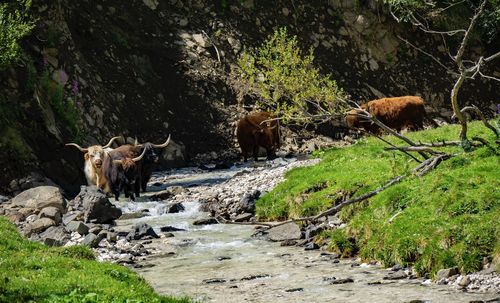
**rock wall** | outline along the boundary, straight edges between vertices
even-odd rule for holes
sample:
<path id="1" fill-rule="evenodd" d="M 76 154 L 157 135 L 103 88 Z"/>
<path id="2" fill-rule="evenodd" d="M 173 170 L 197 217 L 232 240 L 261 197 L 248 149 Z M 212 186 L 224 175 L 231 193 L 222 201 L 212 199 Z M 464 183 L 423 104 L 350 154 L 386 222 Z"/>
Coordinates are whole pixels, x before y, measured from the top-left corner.
<path id="1" fill-rule="evenodd" d="M 211 158 L 233 157 L 237 152 L 233 136 L 233 124 L 241 112 L 229 79 L 237 58 L 244 48 L 258 46 L 276 27 L 287 26 L 290 33 L 298 36 L 303 50 L 313 46 L 317 65 L 326 73 L 330 73 L 353 98 L 361 102 L 378 97 L 411 94 L 421 95 L 440 115 L 451 116 L 451 108 L 447 101 L 453 80 L 446 70 L 415 49 L 406 45 L 399 37 L 406 39 L 441 58 L 445 58 L 444 47 L 433 37 L 419 33 L 409 26 L 396 23 L 378 1 L 348 1 L 340 0 L 318 1 L 258 1 L 144 0 L 122 1 L 116 0 L 88 1 L 36 1 L 32 12 L 40 19 L 33 33 L 24 43 L 24 48 L 33 65 L 21 64 L 0 73 L 0 101 L 8 106 L 12 115 L 1 124 L 0 157 L 3 174 L 0 178 L 0 188 L 7 193 L 15 190 L 9 184 L 12 179 L 23 177 L 33 170 L 41 171 L 68 191 L 76 193 L 83 181 L 81 152 L 63 146 L 67 142 L 77 140 L 83 145 L 102 144 L 114 135 L 137 136 L 139 140 L 161 142 L 169 133 L 178 145 L 168 153 L 168 163 L 179 165 L 201 153 L 213 152 Z M 45 72 L 63 88 L 64 102 L 74 102 L 82 113 L 83 132 L 75 138 L 75 134 L 43 93 L 33 87 L 32 80 Z M 467 82 L 459 97 L 462 104 L 475 103 L 492 113 L 498 100 L 499 83 L 476 80 Z M 481 45 L 474 45 L 471 52 L 482 52 Z"/>

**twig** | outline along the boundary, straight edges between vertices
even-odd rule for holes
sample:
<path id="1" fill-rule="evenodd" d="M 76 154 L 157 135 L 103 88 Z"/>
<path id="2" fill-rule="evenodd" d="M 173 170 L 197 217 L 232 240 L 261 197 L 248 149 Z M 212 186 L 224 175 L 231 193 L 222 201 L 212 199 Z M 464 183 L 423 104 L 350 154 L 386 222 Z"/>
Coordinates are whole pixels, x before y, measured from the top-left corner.
<path id="1" fill-rule="evenodd" d="M 225 219 L 220 216 L 218 216 L 215 218 L 218 222 L 219 223 L 227 224 L 244 225 L 253 225 L 264 226 L 273 227 L 277 224 L 270 223 L 256 222 L 237 222 Z"/>
<path id="2" fill-rule="evenodd" d="M 493 131 L 493 132 L 496 136 L 498 139 L 500 136 L 500 132 L 493 126 L 489 123 L 483 114 L 479 109 L 477 106 L 473 105 L 471 106 L 467 106 L 461 109 L 462 114 L 463 113 L 467 111 L 473 111 L 478 114 L 484 125 L 488 128 Z"/>
<path id="3" fill-rule="evenodd" d="M 377 135 L 374 135 L 375 137 L 389 145 L 393 147 L 397 147 L 395 145 L 388 141 Z M 406 151 L 404 150 L 399 150 L 401 151 L 416 161 L 420 163 L 423 162 L 421 161 Z"/>
<path id="4" fill-rule="evenodd" d="M 393 220 L 398 216 L 403 213 L 403 211 L 399 211 L 391 217 L 388 221 L 389 224 L 392 223 Z"/>
<path id="5" fill-rule="evenodd" d="M 427 146 L 392 146 L 390 147 L 385 147 L 384 150 L 392 150 L 409 151 L 424 152 L 428 152 L 432 154 L 441 154 L 443 153 L 433 150 L 431 147 Z"/>
<path id="6" fill-rule="evenodd" d="M 217 58 L 219 63 L 220 61 L 221 63 L 220 54 L 217 48 L 215 43 L 211 37 L 209 36 L 208 35 L 203 29 L 202 32 L 212 44 L 216 52 Z"/>

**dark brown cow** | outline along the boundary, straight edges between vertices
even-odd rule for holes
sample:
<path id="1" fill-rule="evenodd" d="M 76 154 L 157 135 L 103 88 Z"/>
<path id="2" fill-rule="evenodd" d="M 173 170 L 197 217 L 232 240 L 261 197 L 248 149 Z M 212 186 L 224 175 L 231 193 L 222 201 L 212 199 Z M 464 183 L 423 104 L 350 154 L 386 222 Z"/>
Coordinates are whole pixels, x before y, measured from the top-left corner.
<path id="1" fill-rule="evenodd" d="M 273 119 L 273 115 L 268 112 L 253 112 L 241 118 L 237 123 L 236 134 L 245 162 L 246 162 L 250 152 L 253 152 L 254 158 L 257 162 L 259 147 L 262 147 L 266 149 L 267 159 L 270 160 L 277 158 L 275 152 L 280 146 L 280 139 L 279 124 L 278 120 L 274 120 L 265 122 L 264 121 Z"/>
<path id="2" fill-rule="evenodd" d="M 103 165 L 104 174 L 106 178 L 109 191 L 113 193 L 117 202 L 119 199 L 119 195 L 123 189 L 125 192 L 125 196 L 133 201 L 135 200 L 134 193 L 132 189 L 136 188 L 136 183 L 140 182 L 140 168 L 137 162 L 138 162 L 143 158 L 146 153 L 145 149 L 140 156 L 132 158 L 130 157 L 124 157 L 117 160 L 118 154 L 113 155 L 113 151 L 109 152 L 105 158 Z"/>
<path id="3" fill-rule="evenodd" d="M 139 182 L 135 182 L 134 189 L 135 195 L 139 197 L 142 188 L 142 193 L 146 191 L 147 184 L 151 177 L 154 166 L 158 161 L 160 152 L 157 151 L 157 149 L 161 149 L 166 147 L 170 142 L 170 134 L 166 141 L 162 144 L 154 144 L 149 142 L 141 144 L 129 145 L 123 145 L 113 150 L 110 154 L 113 159 L 133 158 L 138 156 L 140 154 L 145 152 L 145 155 L 139 163 Z"/>
<path id="4" fill-rule="evenodd" d="M 365 110 L 389 127 L 399 132 L 405 127 L 412 130 L 423 129 L 423 121 L 425 114 L 424 103 L 422 98 L 417 96 L 404 96 L 400 97 L 384 98 L 370 101 L 360 106 L 363 110 Z M 349 128 L 358 128 L 362 127 L 366 130 L 373 133 L 378 133 L 382 131 L 378 126 L 370 121 L 363 121 L 363 118 L 357 115 L 360 109 L 353 109 L 346 114 L 346 122 Z"/>

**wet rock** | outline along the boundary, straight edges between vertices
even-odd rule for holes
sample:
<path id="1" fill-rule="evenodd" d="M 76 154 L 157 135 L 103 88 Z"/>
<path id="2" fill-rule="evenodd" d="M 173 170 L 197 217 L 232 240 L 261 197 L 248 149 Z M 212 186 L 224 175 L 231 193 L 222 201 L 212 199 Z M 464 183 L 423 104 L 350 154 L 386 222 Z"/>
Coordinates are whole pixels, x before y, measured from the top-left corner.
<path id="1" fill-rule="evenodd" d="M 206 218 L 202 219 L 194 220 L 193 225 L 205 225 L 214 224 L 218 224 L 218 221 L 214 218 Z"/>
<path id="2" fill-rule="evenodd" d="M 163 201 L 173 197 L 175 195 L 168 189 L 167 189 L 154 194 L 150 196 L 150 200 L 155 201 Z"/>
<path id="3" fill-rule="evenodd" d="M 44 244 L 48 246 L 62 246 L 69 241 L 71 237 L 64 227 L 60 226 L 51 226 L 39 235 Z"/>
<path id="4" fill-rule="evenodd" d="M 301 292 L 305 290 L 302 288 L 292 288 L 290 289 L 286 289 L 285 292 Z"/>
<path id="5" fill-rule="evenodd" d="M 276 241 L 293 240 L 300 239 L 301 235 L 301 231 L 299 226 L 295 223 L 291 222 L 279 226 L 270 228 L 267 232 L 267 235 L 270 241 Z"/>
<path id="6" fill-rule="evenodd" d="M 10 200 L 8 197 L 1 195 L 0 196 L 0 204 L 1 204 Z"/>
<path id="7" fill-rule="evenodd" d="M 89 233 L 89 227 L 82 222 L 80 221 L 71 221 L 66 225 L 66 229 L 71 232 L 78 232 L 81 236 L 85 235 Z"/>
<path id="8" fill-rule="evenodd" d="M 307 251 L 308 250 L 315 250 L 319 249 L 319 245 L 313 242 L 308 243 L 306 244 L 304 249 Z"/>
<path id="9" fill-rule="evenodd" d="M 280 246 L 293 246 L 297 244 L 297 241 L 296 240 L 292 240 L 288 239 L 290 240 L 285 240 L 280 243 Z"/>
<path id="10" fill-rule="evenodd" d="M 202 282 L 208 284 L 223 283 L 228 282 L 224 279 L 218 278 L 213 278 L 211 279 L 206 279 L 202 280 Z"/>
<path id="11" fill-rule="evenodd" d="M 61 191 L 58 187 L 50 186 L 41 186 L 29 189 L 19 194 L 11 200 L 11 205 L 20 207 L 25 208 L 42 209 L 46 207 L 52 206 L 58 208 L 62 213 L 66 212 L 66 201 L 62 195 Z"/>
<path id="12" fill-rule="evenodd" d="M 382 278 L 385 280 L 393 280 L 404 279 L 408 277 L 408 275 L 406 272 L 402 271 L 395 271 L 397 272 L 392 272 Z"/>
<path id="13" fill-rule="evenodd" d="M 323 226 L 319 226 L 312 224 L 311 224 L 307 226 L 305 230 L 305 239 L 310 239 L 317 235 L 326 228 Z"/>
<path id="14" fill-rule="evenodd" d="M 232 219 L 235 222 L 246 222 L 250 220 L 253 216 L 253 214 L 251 213 L 244 213 L 239 215 L 238 215 Z"/>
<path id="15" fill-rule="evenodd" d="M 56 224 L 56 225 L 60 224 L 62 220 L 61 217 L 61 213 L 59 209 L 56 207 L 50 206 L 42 209 L 39 214 L 39 218 L 49 218 L 53 220 Z"/>
<path id="16" fill-rule="evenodd" d="M 165 210 L 166 213 L 177 213 L 181 212 L 185 210 L 185 208 L 181 202 L 176 202 L 174 203 L 170 203 L 166 205 L 166 209 Z"/>
<path id="17" fill-rule="evenodd" d="M 118 220 L 123 220 L 134 219 L 141 218 L 146 216 L 148 215 L 144 212 L 140 211 L 139 212 L 125 213 L 124 213 L 120 216 Z"/>
<path id="18" fill-rule="evenodd" d="M 436 276 L 438 280 L 447 278 L 453 275 L 455 275 L 459 273 L 459 272 L 457 267 L 451 267 L 453 268 L 442 269 L 438 271 Z"/>
<path id="19" fill-rule="evenodd" d="M 114 220 L 118 219 L 122 214 L 121 210 L 111 203 L 104 193 L 98 189 L 94 186 L 82 186 L 80 192 L 77 196 L 72 202 L 73 205 L 80 206 L 80 204 L 83 208 L 84 216 L 84 222 L 105 223 L 110 223 Z"/>
<path id="20" fill-rule="evenodd" d="M 174 226 L 163 226 L 165 227 L 161 227 L 160 230 L 162 232 L 169 232 L 182 231 L 186 231 L 185 229 L 173 227 Z"/>
<path id="21" fill-rule="evenodd" d="M 397 264 L 392 267 L 391 268 L 392 271 L 398 271 L 404 269 L 404 266 L 400 265 L 401 264 Z"/>
<path id="22" fill-rule="evenodd" d="M 151 226 L 145 223 L 137 223 L 133 228 L 133 229 L 126 237 L 127 240 L 137 240 L 147 238 L 145 237 L 159 238 L 159 237 L 156 233 Z"/>
<path id="23" fill-rule="evenodd" d="M 233 259 L 231 257 L 225 256 L 220 256 L 222 257 L 218 257 L 217 260 L 220 261 Z"/>
<path id="24" fill-rule="evenodd" d="M 258 274 L 256 275 L 252 275 L 246 276 L 240 279 L 241 281 L 245 281 L 257 279 L 262 278 L 271 277 L 271 275 L 267 274 Z"/>
<path id="25" fill-rule="evenodd" d="M 341 284 L 352 283 L 355 281 L 351 278 L 342 278 L 338 279 L 334 277 L 332 277 L 332 278 L 329 282 L 328 280 L 328 284 L 332 285 Z"/>

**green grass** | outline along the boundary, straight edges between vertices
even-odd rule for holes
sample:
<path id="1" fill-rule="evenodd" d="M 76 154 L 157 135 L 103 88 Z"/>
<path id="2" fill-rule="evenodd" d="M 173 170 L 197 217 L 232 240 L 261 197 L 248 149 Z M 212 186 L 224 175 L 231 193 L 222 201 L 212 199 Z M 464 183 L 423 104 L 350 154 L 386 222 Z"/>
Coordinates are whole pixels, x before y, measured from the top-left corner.
<path id="1" fill-rule="evenodd" d="M 459 147 L 446 147 L 446 151 L 460 154 L 440 164 L 435 170 L 422 177 L 412 176 L 364 202 L 344 208 L 339 215 L 349 223 L 347 229 L 325 232 L 322 237 L 330 240 L 329 248 L 348 256 L 359 250 L 360 257 L 369 260 L 381 260 L 386 267 L 395 264 L 411 265 L 421 274 L 433 274 L 439 269 L 457 265 L 463 273 L 481 269 L 484 256 L 490 260 L 500 257 L 500 156 L 490 148 L 482 147 L 466 154 Z M 287 173 L 286 180 L 269 193 L 257 201 L 257 213 L 261 219 L 282 219 L 313 215 L 334 205 L 347 197 L 355 197 L 379 187 L 395 176 L 408 172 L 418 164 L 400 152 L 383 151 L 385 144 L 374 138 L 367 138 L 348 148 L 338 148 L 318 153 L 322 161 L 316 166 L 295 169 Z M 457 126 L 447 126 L 436 129 L 406 134 L 413 140 L 425 142 L 441 140 L 456 140 L 459 130 Z M 469 138 L 477 135 L 488 140 L 494 146 L 494 135 L 479 122 L 469 124 Z M 393 142 L 397 142 L 396 138 L 386 137 Z"/>
<path id="2" fill-rule="evenodd" d="M 54 248 L 50 248 L 38 243 L 29 241 L 20 236 L 15 227 L 4 218 L 0 216 L 0 302 L 159 302 L 191 302 L 187 299 L 178 299 L 157 295 L 144 279 L 125 267 L 104 262 L 95 262 L 93 253 L 89 248 L 80 246 Z"/>

